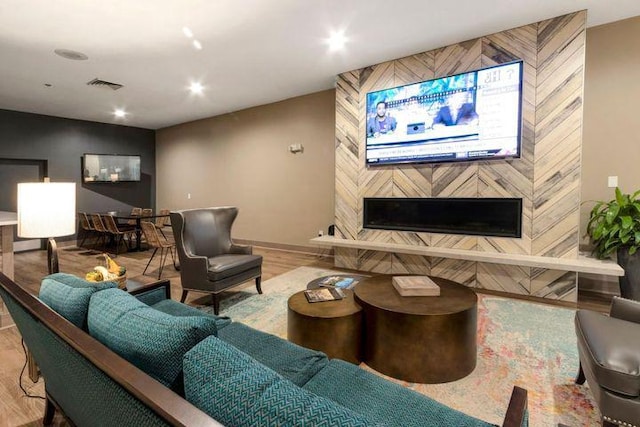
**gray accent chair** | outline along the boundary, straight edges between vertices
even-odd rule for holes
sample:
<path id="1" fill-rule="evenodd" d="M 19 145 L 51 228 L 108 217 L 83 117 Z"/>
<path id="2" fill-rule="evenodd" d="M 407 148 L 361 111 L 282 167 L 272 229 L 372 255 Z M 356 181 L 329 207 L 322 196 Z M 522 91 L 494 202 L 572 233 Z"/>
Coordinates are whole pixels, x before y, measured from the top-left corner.
<path id="1" fill-rule="evenodd" d="M 233 243 L 231 237 L 231 227 L 238 213 L 237 207 L 211 207 L 170 212 L 170 217 L 180 264 L 180 271 L 183 290 L 181 302 L 185 301 L 189 290 L 211 293 L 213 302 L 214 314 L 219 314 L 219 293 L 250 280 L 255 279 L 257 292 L 261 295 L 261 274 L 262 256 L 252 254 L 252 247 Z"/>
<path id="2" fill-rule="evenodd" d="M 609 316 L 587 310 L 577 310 L 575 320 L 580 366 L 576 384 L 582 384 L 586 380 L 601 413 L 603 426 L 640 426 L 640 302 L 614 297 L 612 303 Z"/>

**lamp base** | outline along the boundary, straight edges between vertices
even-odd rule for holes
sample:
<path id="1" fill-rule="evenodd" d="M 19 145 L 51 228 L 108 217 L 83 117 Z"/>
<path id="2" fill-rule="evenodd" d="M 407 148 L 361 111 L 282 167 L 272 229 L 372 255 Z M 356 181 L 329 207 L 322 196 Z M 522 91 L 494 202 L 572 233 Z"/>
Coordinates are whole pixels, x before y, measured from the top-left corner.
<path id="1" fill-rule="evenodd" d="M 59 273 L 59 266 L 56 242 L 54 238 L 49 238 L 47 244 L 47 256 L 48 270 L 49 274 Z"/>

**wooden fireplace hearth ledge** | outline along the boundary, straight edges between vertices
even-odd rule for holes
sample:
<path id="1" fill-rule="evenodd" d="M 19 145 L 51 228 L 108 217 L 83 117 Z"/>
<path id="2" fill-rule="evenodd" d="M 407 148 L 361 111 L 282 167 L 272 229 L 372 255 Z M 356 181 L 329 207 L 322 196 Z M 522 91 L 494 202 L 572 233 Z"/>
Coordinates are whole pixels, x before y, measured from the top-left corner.
<path id="1" fill-rule="evenodd" d="M 310 239 L 311 244 L 324 247 L 336 247 L 408 254 L 444 258 L 465 260 L 489 263 L 521 266 L 606 275 L 611 276 L 624 276 L 624 271 L 618 264 L 611 260 L 599 260 L 581 252 L 576 258 L 564 258 L 521 254 L 484 252 L 480 251 L 426 246 L 344 239 L 332 236 L 323 236 Z"/>

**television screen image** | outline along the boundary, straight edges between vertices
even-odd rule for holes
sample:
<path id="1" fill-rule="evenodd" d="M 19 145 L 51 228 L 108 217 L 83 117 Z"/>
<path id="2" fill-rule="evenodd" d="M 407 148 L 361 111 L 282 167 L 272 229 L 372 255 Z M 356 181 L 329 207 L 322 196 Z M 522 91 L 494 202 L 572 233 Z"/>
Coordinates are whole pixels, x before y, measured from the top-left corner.
<path id="1" fill-rule="evenodd" d="M 83 182 L 87 183 L 96 182 L 117 182 L 140 181 L 140 171 L 141 159 L 139 155 L 115 155 L 93 154 L 84 154 L 83 159 Z"/>
<path id="2" fill-rule="evenodd" d="M 445 162 L 520 157 L 521 133 L 522 85 L 523 63 L 519 61 L 427 81 L 369 93 L 366 97 L 367 112 L 366 123 L 366 161 L 368 165 L 384 164 Z"/>

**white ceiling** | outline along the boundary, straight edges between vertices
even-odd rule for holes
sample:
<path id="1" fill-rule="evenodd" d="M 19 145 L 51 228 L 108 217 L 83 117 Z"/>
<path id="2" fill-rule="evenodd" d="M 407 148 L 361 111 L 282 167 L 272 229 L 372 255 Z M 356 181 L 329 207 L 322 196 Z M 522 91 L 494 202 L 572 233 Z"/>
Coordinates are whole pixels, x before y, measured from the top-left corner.
<path id="1" fill-rule="evenodd" d="M 331 88 L 339 73 L 583 9 L 588 9 L 588 27 L 640 15 L 640 0 L 461 0 L 445 2 L 432 0 L 249 0 L 1 0 L 0 5 L 0 108 L 57 116 L 155 129 L 251 107 Z M 348 41 L 343 51 L 329 51 L 326 39 L 332 31 L 344 31 Z M 69 49 L 89 55 L 86 61 L 67 60 L 54 54 L 54 49 Z M 85 84 L 95 78 L 122 84 L 123 88 L 117 91 Z M 203 46 L 203 50 L 195 50 L 181 29 L 188 26 Z M 187 89 L 191 81 L 199 81 L 206 87 L 203 96 L 193 96 Z M 128 113 L 125 119 L 116 119 L 112 114 L 114 108 L 124 108 Z"/>

